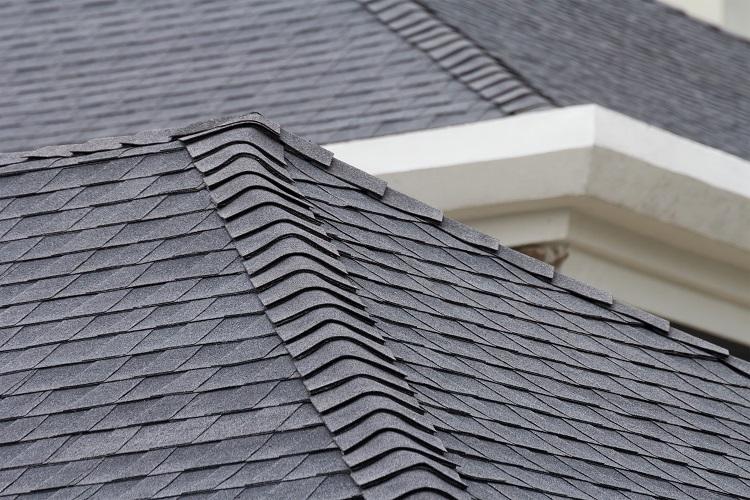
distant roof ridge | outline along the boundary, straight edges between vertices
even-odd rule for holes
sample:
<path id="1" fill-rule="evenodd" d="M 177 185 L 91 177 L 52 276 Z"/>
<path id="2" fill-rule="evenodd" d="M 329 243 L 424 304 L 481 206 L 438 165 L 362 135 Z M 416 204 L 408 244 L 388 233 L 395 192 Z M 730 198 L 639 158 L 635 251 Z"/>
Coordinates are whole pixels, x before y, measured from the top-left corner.
<path id="1" fill-rule="evenodd" d="M 489 54 L 459 30 L 436 17 L 429 8 L 417 0 L 357 0 L 376 17 L 409 43 L 423 51 L 441 67 L 478 94 L 497 105 L 504 113 L 511 114 L 556 106 L 551 98 L 536 88 L 521 74 L 504 62 Z"/>
<path id="2" fill-rule="evenodd" d="M 117 136 L 151 128 L 175 127 L 210 116 L 239 114 L 256 108 L 323 144 L 477 122 L 540 107 L 594 103 L 738 156 L 750 158 L 746 127 L 749 122 L 748 90 L 741 85 L 748 62 L 748 41 L 653 0 L 584 2 L 501 0 L 469 2 L 458 0 L 322 0 L 309 9 L 300 9 L 293 2 L 268 8 L 241 1 L 221 6 L 225 14 L 204 18 L 199 10 L 170 5 L 167 16 L 125 8 L 118 2 L 73 1 L 63 17 L 53 9 L 8 8 L 6 14 L 8 26 L 24 26 L 21 58 L 12 36 L 3 41 L 7 79 L 0 103 L 0 151 L 19 151 L 45 145 L 77 142 L 96 134 Z M 87 15 L 104 18 L 125 29 L 109 30 L 109 24 L 82 26 L 74 20 Z M 130 41 L 137 32 L 159 41 L 142 50 Z M 192 68 L 192 57 L 178 55 L 190 43 L 192 56 L 215 63 Z M 274 43 L 265 33 L 283 34 L 288 26 L 294 34 Z M 186 34 L 163 20 L 178 19 L 180 26 L 197 27 Z M 52 41 L 60 46 L 60 58 L 43 48 Z M 163 58 L 158 55 L 168 48 L 179 56 Z M 101 46 L 100 57 L 88 57 L 87 52 Z M 217 48 L 226 42 L 232 46 L 230 52 Z M 283 75 L 287 82 L 274 82 L 274 75 Z M 72 34 L 59 39 L 55 33 Z"/>
<path id="3" fill-rule="evenodd" d="M 729 356 L 728 350 L 675 328 L 667 320 L 633 306 L 614 300 L 610 294 L 556 271 L 553 266 L 502 245 L 494 238 L 452 219 L 444 217 L 442 211 L 388 187 L 386 182 L 335 158 L 332 152 L 283 128 L 259 113 L 253 112 L 244 115 L 200 121 L 181 128 L 146 131 L 132 135 L 92 139 L 84 143 L 40 148 L 30 152 L 0 154 L 0 176 L 14 172 L 88 163 L 105 159 L 159 151 L 172 148 L 201 136 L 213 135 L 221 131 L 241 127 L 258 128 L 273 136 L 284 146 L 315 162 L 334 176 L 361 188 L 390 206 L 438 224 L 442 229 L 463 242 L 486 251 L 494 252 L 502 260 L 527 272 L 544 282 L 609 307 L 612 311 L 638 321 L 663 334 L 714 355 Z"/>

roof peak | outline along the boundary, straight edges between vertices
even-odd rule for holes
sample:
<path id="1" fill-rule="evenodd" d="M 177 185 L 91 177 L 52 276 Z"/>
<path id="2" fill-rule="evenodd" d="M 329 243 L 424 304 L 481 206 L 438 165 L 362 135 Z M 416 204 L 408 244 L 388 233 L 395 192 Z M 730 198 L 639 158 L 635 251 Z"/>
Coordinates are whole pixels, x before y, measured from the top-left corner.
<path id="1" fill-rule="evenodd" d="M 457 466 L 446 457 L 446 451 L 404 375 L 361 301 L 336 248 L 287 169 L 288 142 L 281 142 L 281 130 L 252 118 L 225 123 L 181 137 L 196 166 L 203 175 L 210 194 L 233 240 L 268 317 L 293 358 L 312 401 L 342 452 L 356 482 L 368 498 L 394 497 L 426 491 L 440 492 L 454 498 L 464 498 L 465 485 L 456 471 Z M 303 145 L 309 159 L 317 159 L 325 167 L 330 165 L 331 156 Z M 394 422 L 389 418 L 394 412 L 398 417 Z"/>

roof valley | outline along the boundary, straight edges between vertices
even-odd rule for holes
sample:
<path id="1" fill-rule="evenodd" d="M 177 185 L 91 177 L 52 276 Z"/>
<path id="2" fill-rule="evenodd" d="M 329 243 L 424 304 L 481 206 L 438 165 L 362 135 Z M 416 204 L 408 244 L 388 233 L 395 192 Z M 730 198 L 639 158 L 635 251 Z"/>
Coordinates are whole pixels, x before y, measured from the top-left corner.
<path id="1" fill-rule="evenodd" d="M 426 7 L 416 0 L 357 0 L 371 13 L 409 43 L 423 51 L 441 67 L 459 81 L 484 98 L 494 103 L 505 114 L 512 114 L 551 107 L 556 105 L 552 99 L 533 86 L 524 76 L 490 54 L 459 31 L 438 18 Z"/>
<path id="2" fill-rule="evenodd" d="M 385 343 L 361 301 L 335 247 L 286 170 L 286 152 L 283 142 L 264 133 L 269 124 L 244 122 L 201 132 L 183 139 L 232 238 L 268 316 L 293 359 L 315 406 L 334 438 L 352 472 L 352 477 L 367 498 L 393 498 L 410 493 L 431 492 L 458 498 L 466 497 L 465 486 L 456 470 L 457 466 L 446 457 L 446 449 L 416 398 L 414 390 L 394 363 L 395 357 Z"/>

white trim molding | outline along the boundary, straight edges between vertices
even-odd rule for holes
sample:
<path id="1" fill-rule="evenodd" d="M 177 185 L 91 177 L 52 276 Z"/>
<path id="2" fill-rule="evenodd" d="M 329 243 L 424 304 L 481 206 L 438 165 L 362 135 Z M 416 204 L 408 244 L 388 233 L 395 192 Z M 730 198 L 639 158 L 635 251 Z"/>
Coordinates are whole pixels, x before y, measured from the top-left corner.
<path id="1" fill-rule="evenodd" d="M 559 241 L 569 244 L 569 257 L 562 263 L 561 271 L 612 292 L 616 297 L 681 323 L 750 344 L 750 162 L 594 105 L 583 105 L 464 125 L 326 145 L 338 158 L 387 180 L 390 185 L 494 236 L 509 246 Z"/>

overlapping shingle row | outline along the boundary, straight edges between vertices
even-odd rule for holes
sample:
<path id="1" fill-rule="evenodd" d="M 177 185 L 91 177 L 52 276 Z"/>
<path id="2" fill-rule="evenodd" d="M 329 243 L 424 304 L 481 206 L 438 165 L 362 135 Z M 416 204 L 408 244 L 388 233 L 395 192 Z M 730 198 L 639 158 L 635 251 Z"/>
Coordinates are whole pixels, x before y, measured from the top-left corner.
<path id="1" fill-rule="evenodd" d="M 78 142 L 94 136 L 130 134 L 141 130 L 183 126 L 194 121 L 259 111 L 320 142 L 332 142 L 426 128 L 453 125 L 502 116 L 501 110 L 436 65 L 429 56 L 414 48 L 354 0 L 224 0 L 217 2 L 194 0 L 128 0 L 108 1 L 68 0 L 63 7 L 54 0 L 16 0 L 0 3 L 0 63 L 4 69 L 0 85 L 0 151 L 17 151 L 48 145 Z"/>
<path id="2" fill-rule="evenodd" d="M 0 151 L 11 151 L 78 141 L 97 134 L 116 135 L 151 128 L 177 127 L 190 121 L 259 110 L 321 144 L 475 122 L 551 105 L 598 104 L 747 159 L 750 155 L 746 138 L 750 112 L 747 86 L 742 86 L 750 61 L 747 42 L 652 0 L 553 0 L 533 3 L 523 0 L 235 0 L 208 3 L 197 0 L 126 0 L 99 2 L 68 0 L 63 8 L 53 0 L 17 0 L 0 3 L 0 63 L 4 69 L 0 87 Z"/>
<path id="3" fill-rule="evenodd" d="M 417 2 L 410 0 L 360 0 L 370 11 L 408 42 L 425 52 L 440 66 L 460 81 L 486 99 L 498 105 L 505 115 L 552 107 L 551 101 L 501 61 L 485 52 L 472 41 L 437 18 Z"/>
<path id="4" fill-rule="evenodd" d="M 341 255 L 362 300 L 432 421 L 472 496 L 480 498 L 556 495 L 574 498 L 628 498 L 646 496 L 673 498 L 722 498 L 750 496 L 750 417 L 750 386 L 746 370 L 734 371 L 725 351 L 673 329 L 664 320 L 616 303 L 606 294 L 556 274 L 550 280 L 543 269 L 519 268 L 492 251 L 486 240 L 482 249 L 477 238 L 462 237 L 445 222 L 437 223 L 402 205 L 388 205 L 367 196 L 361 188 L 309 163 L 297 162 L 291 174 Z"/>
<path id="5" fill-rule="evenodd" d="M 659 0 L 549 0 L 538 2 L 518 0 L 416 0 L 440 22 L 456 29 L 493 58 L 507 63 L 559 106 L 595 103 L 690 139 L 744 158 L 750 158 L 750 146 L 745 139 L 750 132 L 750 87 L 740 84 L 750 65 L 750 41 L 692 17 Z"/>

